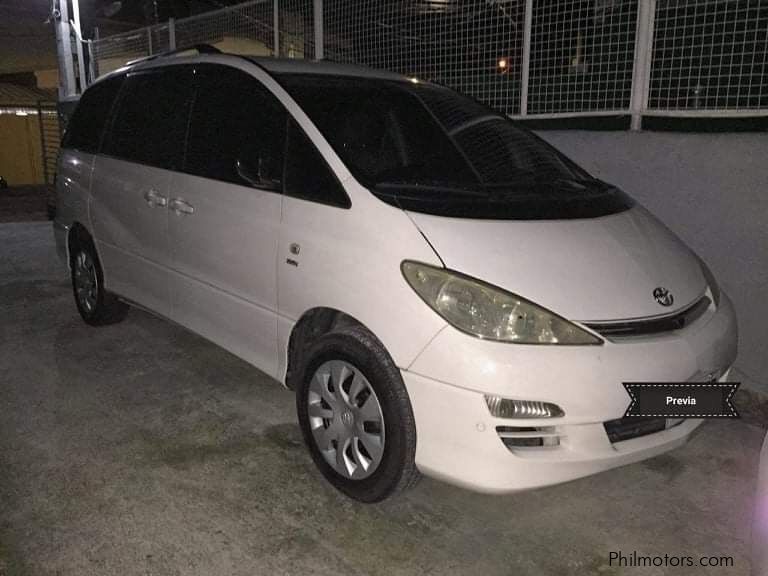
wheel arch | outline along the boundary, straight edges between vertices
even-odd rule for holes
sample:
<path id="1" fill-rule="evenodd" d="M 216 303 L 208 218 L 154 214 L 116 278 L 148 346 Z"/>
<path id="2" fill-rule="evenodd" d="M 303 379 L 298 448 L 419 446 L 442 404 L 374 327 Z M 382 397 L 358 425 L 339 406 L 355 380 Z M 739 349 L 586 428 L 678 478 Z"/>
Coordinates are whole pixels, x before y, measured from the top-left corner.
<path id="1" fill-rule="evenodd" d="M 74 221 L 71 226 L 68 232 L 66 245 L 67 253 L 67 265 L 71 270 L 72 262 L 72 253 L 74 248 L 80 243 L 89 243 L 98 258 L 105 284 L 106 284 L 106 273 L 103 260 L 96 243 L 95 239 L 86 226 L 79 221 Z"/>
<path id="2" fill-rule="evenodd" d="M 286 350 L 286 368 L 284 381 L 287 388 L 292 390 L 296 389 L 297 378 L 301 378 L 301 368 L 306 361 L 305 352 L 317 339 L 342 327 L 355 326 L 361 328 L 382 344 L 373 332 L 362 322 L 356 318 L 340 310 L 334 308 L 318 306 L 305 311 L 291 329 Z"/>
<path id="3" fill-rule="evenodd" d="M 96 248 L 95 243 L 92 236 L 86 227 L 78 221 L 74 221 L 71 225 L 67 235 L 67 240 L 66 244 L 67 250 L 67 263 L 71 266 L 72 251 L 78 243 L 85 242 L 90 242 L 95 251 Z"/>

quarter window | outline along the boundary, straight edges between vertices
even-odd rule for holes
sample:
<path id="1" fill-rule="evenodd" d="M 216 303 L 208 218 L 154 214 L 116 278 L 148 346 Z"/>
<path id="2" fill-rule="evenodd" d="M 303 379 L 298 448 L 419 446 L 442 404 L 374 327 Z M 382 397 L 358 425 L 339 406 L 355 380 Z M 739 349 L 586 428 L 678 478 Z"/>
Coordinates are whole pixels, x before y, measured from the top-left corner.
<path id="1" fill-rule="evenodd" d="M 106 79 L 95 84 L 83 94 L 68 124 L 62 144 L 63 148 L 74 149 L 92 154 L 98 152 L 102 135 L 113 104 L 123 82 L 125 76 L 117 76 Z"/>
<path id="2" fill-rule="evenodd" d="M 347 208 L 351 206 L 349 198 L 334 174 L 313 144 L 297 124 L 292 119 L 288 124 L 288 134 L 286 152 L 284 194 L 298 198 L 338 207 Z"/>
<path id="3" fill-rule="evenodd" d="M 270 190 L 281 190 L 286 113 L 280 103 L 258 80 L 235 68 L 211 65 L 196 66 L 197 87 L 189 129 L 185 166 L 185 172 L 207 178 Z"/>
<path id="4" fill-rule="evenodd" d="M 175 169 L 181 166 L 192 88 L 191 80 L 192 76 L 190 67 L 173 66 L 129 74 L 117 105 L 116 115 L 104 146 L 105 154 L 131 161 L 167 169 Z"/>

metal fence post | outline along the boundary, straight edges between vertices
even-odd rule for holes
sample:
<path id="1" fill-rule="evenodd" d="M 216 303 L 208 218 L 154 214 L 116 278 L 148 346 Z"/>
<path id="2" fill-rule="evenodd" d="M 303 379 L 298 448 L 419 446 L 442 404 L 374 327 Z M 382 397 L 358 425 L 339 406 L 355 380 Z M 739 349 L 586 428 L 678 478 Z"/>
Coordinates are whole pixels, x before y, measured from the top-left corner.
<path id="1" fill-rule="evenodd" d="M 152 31 L 152 29 L 149 25 L 146 29 L 148 41 L 148 55 L 152 55 L 153 53 Z"/>
<path id="2" fill-rule="evenodd" d="M 80 18 L 79 0 L 73 0 L 72 6 L 73 10 L 74 24 L 78 65 L 78 75 L 80 83 L 79 88 L 79 92 L 82 93 L 88 85 L 88 73 L 86 68 L 83 47 L 83 42 Z"/>
<path id="3" fill-rule="evenodd" d="M 650 73 L 652 62 L 652 56 L 656 0 L 639 0 L 634 55 L 631 98 L 630 102 L 631 130 L 640 130 L 642 126 L 642 115 L 647 110 L 649 95 Z"/>
<path id="4" fill-rule="evenodd" d="M 58 8 L 58 14 L 55 27 L 56 31 L 58 63 L 59 77 L 59 95 L 60 99 L 71 98 L 77 95 L 74 71 L 74 65 L 72 55 L 72 48 L 71 31 L 68 12 L 68 2 L 59 0 L 56 4 Z"/>
<path id="5" fill-rule="evenodd" d="M 530 60 L 530 56 L 532 29 L 532 22 L 533 0 L 526 0 L 525 5 L 524 21 L 522 65 L 521 76 L 520 105 L 520 116 L 527 116 L 529 84 Z"/>
<path id="6" fill-rule="evenodd" d="M 324 44 L 323 21 L 323 0 L 314 0 L 313 3 L 314 21 L 313 25 L 314 33 L 315 52 L 314 56 L 316 60 L 320 60 L 324 58 L 324 49 L 323 42 Z"/>
<path id="7" fill-rule="evenodd" d="M 171 17 L 168 20 L 168 32 L 169 46 L 169 50 L 176 50 L 176 44 L 175 23 L 175 19 Z"/>
<path id="8" fill-rule="evenodd" d="M 279 0 L 273 0 L 273 41 L 274 45 L 273 50 L 273 57 L 280 57 L 280 45 L 279 22 Z"/>
<path id="9" fill-rule="evenodd" d="M 37 117 L 39 126 L 40 140 L 40 149 L 41 167 L 44 183 L 49 184 L 46 166 L 46 150 L 45 133 L 43 123 L 43 116 L 42 103 L 39 99 L 37 102 Z"/>
<path id="10" fill-rule="evenodd" d="M 95 81 L 99 76 L 98 48 L 99 44 L 100 34 L 99 27 L 95 26 L 93 30 L 93 38 L 88 42 L 89 54 L 89 64 L 92 75 L 92 81 Z"/>
<path id="11" fill-rule="evenodd" d="M 96 59 L 95 58 L 95 52 L 93 48 L 93 42 L 89 40 L 87 44 L 88 52 L 88 58 L 89 84 L 93 83 L 98 76 Z"/>

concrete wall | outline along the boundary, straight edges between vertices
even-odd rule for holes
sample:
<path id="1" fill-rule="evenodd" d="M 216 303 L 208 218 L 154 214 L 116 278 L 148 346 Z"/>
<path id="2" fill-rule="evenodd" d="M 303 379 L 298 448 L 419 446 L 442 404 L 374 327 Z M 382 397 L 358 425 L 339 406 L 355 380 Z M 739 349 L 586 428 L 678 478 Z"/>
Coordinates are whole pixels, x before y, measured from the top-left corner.
<path id="1" fill-rule="evenodd" d="M 36 78 L 37 88 L 58 88 L 58 69 L 47 69 L 43 70 L 38 70 L 34 72 Z"/>
<path id="2" fill-rule="evenodd" d="M 707 262 L 723 289 L 734 301 L 740 325 L 740 345 L 736 377 L 748 385 L 768 392 L 768 135 L 763 133 L 743 134 L 695 134 L 643 132 L 541 131 L 540 135 L 598 177 L 619 186 L 657 215 Z"/>

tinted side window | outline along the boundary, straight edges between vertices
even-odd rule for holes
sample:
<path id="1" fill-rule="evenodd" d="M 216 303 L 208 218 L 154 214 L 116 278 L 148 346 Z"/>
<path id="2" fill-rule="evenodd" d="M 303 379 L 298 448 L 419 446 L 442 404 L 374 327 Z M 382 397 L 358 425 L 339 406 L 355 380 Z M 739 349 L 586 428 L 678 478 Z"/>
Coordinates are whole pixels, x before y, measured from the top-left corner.
<path id="1" fill-rule="evenodd" d="M 192 75 L 190 67 L 170 67 L 129 74 L 117 104 L 115 117 L 103 148 L 105 154 L 131 161 L 168 169 L 180 168 L 182 159 L 189 109 L 192 93 Z"/>
<path id="2" fill-rule="evenodd" d="M 197 86 L 189 128 L 185 167 L 186 172 L 207 178 L 260 188 L 279 190 L 281 186 L 285 137 L 285 110 L 276 98 L 254 78 L 243 72 L 230 67 L 211 65 L 196 66 Z"/>
<path id="3" fill-rule="evenodd" d="M 330 168 L 312 143 L 302 130 L 293 120 L 288 123 L 284 185 L 285 194 L 295 197 L 333 206 L 347 208 L 351 206 L 349 198 Z"/>
<path id="4" fill-rule="evenodd" d="M 69 121 L 62 144 L 62 148 L 69 148 L 91 153 L 98 152 L 101 138 L 114 101 L 124 80 L 124 76 L 116 76 L 97 83 L 85 91 Z"/>

